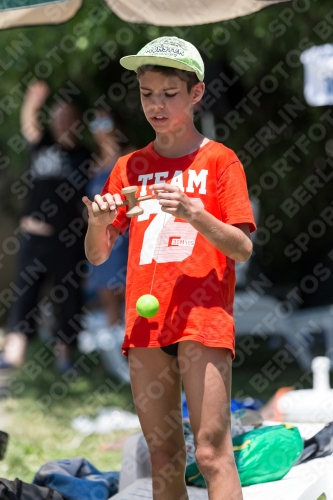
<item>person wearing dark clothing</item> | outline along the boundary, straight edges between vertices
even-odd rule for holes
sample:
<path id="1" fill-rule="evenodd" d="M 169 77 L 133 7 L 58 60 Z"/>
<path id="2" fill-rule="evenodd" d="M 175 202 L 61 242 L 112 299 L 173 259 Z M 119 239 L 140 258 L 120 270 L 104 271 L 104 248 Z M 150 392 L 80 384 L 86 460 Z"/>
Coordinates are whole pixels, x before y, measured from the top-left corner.
<path id="1" fill-rule="evenodd" d="M 124 323 L 123 307 L 125 300 L 125 286 L 127 267 L 129 234 L 128 236 L 128 230 L 125 234 L 120 236 L 119 240 L 112 250 L 112 256 L 103 264 L 97 267 L 90 264 L 91 268 L 91 272 L 87 281 L 87 290 L 97 295 L 102 305 L 107 316 L 109 325 L 114 326 L 119 325 Z M 96 157 L 92 175 L 86 189 L 87 195 L 93 199 L 95 195 L 101 192 L 115 164 L 119 157 L 132 151 L 133 147 L 127 143 L 127 139 L 120 131 L 120 126 L 118 122 L 117 117 L 114 113 L 103 109 L 96 109 L 95 114 L 95 119 L 91 122 L 89 127 L 98 149 L 98 153 Z"/>
<path id="2" fill-rule="evenodd" d="M 81 279 L 85 272 L 83 268 L 86 264 L 84 258 L 82 229 L 84 225 L 81 197 L 84 193 L 87 179 L 86 173 L 90 166 L 90 153 L 78 140 L 76 129 L 80 116 L 78 109 L 73 102 L 60 102 L 52 110 L 50 132 L 44 130 L 38 119 L 38 115 L 49 94 L 49 88 L 45 82 L 37 81 L 28 88 L 21 111 L 21 122 L 22 132 L 30 147 L 29 170 L 29 191 L 26 197 L 22 216 L 20 220 L 21 242 L 17 265 L 17 275 L 14 281 L 16 288 L 20 291 L 11 306 L 8 317 L 6 344 L 0 361 L 0 366 L 19 366 L 23 364 L 27 341 L 35 332 L 36 326 L 40 323 L 39 312 L 57 317 L 55 351 L 58 368 L 63 371 L 70 365 L 70 348 L 74 343 L 79 326 L 82 307 L 81 298 Z M 53 285 L 45 297 L 41 296 L 42 284 L 51 276 Z"/>

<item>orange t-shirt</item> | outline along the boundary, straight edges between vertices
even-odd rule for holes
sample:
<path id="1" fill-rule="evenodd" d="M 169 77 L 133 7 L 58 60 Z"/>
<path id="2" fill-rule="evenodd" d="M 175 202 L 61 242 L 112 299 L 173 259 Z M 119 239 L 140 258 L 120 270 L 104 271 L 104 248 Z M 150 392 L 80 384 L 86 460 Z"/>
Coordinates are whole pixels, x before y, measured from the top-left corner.
<path id="1" fill-rule="evenodd" d="M 221 253 L 212 245 L 188 222 L 162 212 L 157 199 L 139 202 L 145 213 L 135 218 L 126 218 L 126 207 L 121 207 L 113 224 L 122 232 L 130 225 L 129 252 L 126 294 L 126 326 L 122 352 L 127 356 L 129 347 L 159 347 L 185 340 L 196 340 L 207 346 L 230 348 L 234 357 L 235 349 L 235 331 L 233 317 L 233 307 L 235 284 L 235 262 Z M 122 188 L 131 185 L 138 185 L 137 197 L 152 193 L 146 186 L 166 182 L 177 186 L 215 217 L 227 224 L 248 223 L 252 233 L 256 228 L 248 195 L 244 170 L 235 153 L 220 143 L 210 141 L 192 154 L 177 158 L 167 158 L 158 154 L 151 143 L 146 147 L 119 159 L 101 192 L 120 193 Z M 150 293 L 159 299 L 160 308 L 157 314 L 149 319 L 138 316 L 135 305 L 139 297 Z"/>

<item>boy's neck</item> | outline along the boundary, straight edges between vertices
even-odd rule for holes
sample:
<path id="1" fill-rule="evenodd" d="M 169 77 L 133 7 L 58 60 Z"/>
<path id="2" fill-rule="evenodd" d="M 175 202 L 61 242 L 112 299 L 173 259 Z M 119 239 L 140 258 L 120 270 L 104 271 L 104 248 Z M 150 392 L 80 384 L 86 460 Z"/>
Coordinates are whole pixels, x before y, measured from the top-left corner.
<path id="1" fill-rule="evenodd" d="M 188 132 L 190 133 L 179 133 L 173 134 L 169 133 L 163 134 L 157 134 L 154 143 L 154 148 L 157 153 L 168 158 L 176 158 L 188 155 L 192 153 L 210 141 L 195 129 Z"/>

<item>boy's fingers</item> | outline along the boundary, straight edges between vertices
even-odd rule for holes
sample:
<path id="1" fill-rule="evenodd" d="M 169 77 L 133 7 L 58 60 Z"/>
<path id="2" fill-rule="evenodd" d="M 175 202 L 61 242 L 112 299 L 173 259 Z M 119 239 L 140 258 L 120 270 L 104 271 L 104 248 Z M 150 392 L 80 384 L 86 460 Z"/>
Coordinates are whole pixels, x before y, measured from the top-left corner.
<path id="1" fill-rule="evenodd" d="M 103 197 L 100 195 L 99 194 L 95 195 L 94 200 L 100 208 L 102 210 L 104 210 L 108 208 L 109 206 L 111 210 L 112 209 L 114 208 L 114 202 L 112 197 L 110 194 L 111 198 L 111 201 L 107 195 L 109 194 L 108 192 L 105 196 L 104 194 Z"/>
<path id="2" fill-rule="evenodd" d="M 156 199 L 160 199 L 173 200 L 177 198 L 177 194 L 175 194 L 175 192 L 158 191 L 156 194 Z"/>
<path id="3" fill-rule="evenodd" d="M 108 206 L 109 207 L 111 211 L 116 209 L 118 205 L 121 205 L 123 200 L 122 200 L 120 195 L 118 194 L 113 195 L 109 193 L 107 193 L 102 196 L 100 195 L 95 195 L 94 200 L 97 203 L 101 210 L 105 210 Z"/>
<path id="4" fill-rule="evenodd" d="M 82 199 L 83 203 L 89 208 L 91 207 L 92 203 L 87 196 L 84 196 Z"/>
<path id="5" fill-rule="evenodd" d="M 94 196 L 94 201 L 100 206 L 105 203 L 102 198 L 99 194 L 98 194 Z"/>
<path id="6" fill-rule="evenodd" d="M 161 183 L 163 184 L 154 184 L 148 187 L 152 190 L 156 191 L 160 191 L 175 192 L 178 188 L 179 187 L 175 186 L 165 183 Z"/>
<path id="7" fill-rule="evenodd" d="M 107 193 L 102 197 L 105 202 L 106 200 L 107 206 L 105 206 L 105 209 L 108 205 L 110 209 L 110 210 L 114 210 L 116 207 L 116 203 L 113 196 L 109 193 Z"/>
<path id="8" fill-rule="evenodd" d="M 121 205 L 123 201 L 120 195 L 120 194 L 117 193 L 113 195 L 113 197 L 117 206 Z"/>

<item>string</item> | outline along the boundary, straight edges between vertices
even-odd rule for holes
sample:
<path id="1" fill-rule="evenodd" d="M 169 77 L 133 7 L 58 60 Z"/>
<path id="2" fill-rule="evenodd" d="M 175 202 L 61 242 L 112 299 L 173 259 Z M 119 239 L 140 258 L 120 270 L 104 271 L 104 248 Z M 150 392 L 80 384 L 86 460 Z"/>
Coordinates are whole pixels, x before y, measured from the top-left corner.
<path id="1" fill-rule="evenodd" d="M 150 291 L 150 296 L 152 291 L 155 276 L 157 264 L 158 259 L 160 251 L 160 249 L 162 245 L 160 243 L 157 254 L 155 261 L 155 265 L 152 280 Z M 167 213 L 165 211 L 164 219 L 163 223 L 162 228 L 159 235 L 158 241 L 161 241 L 162 237 L 163 229 L 164 229 L 165 221 Z"/>

